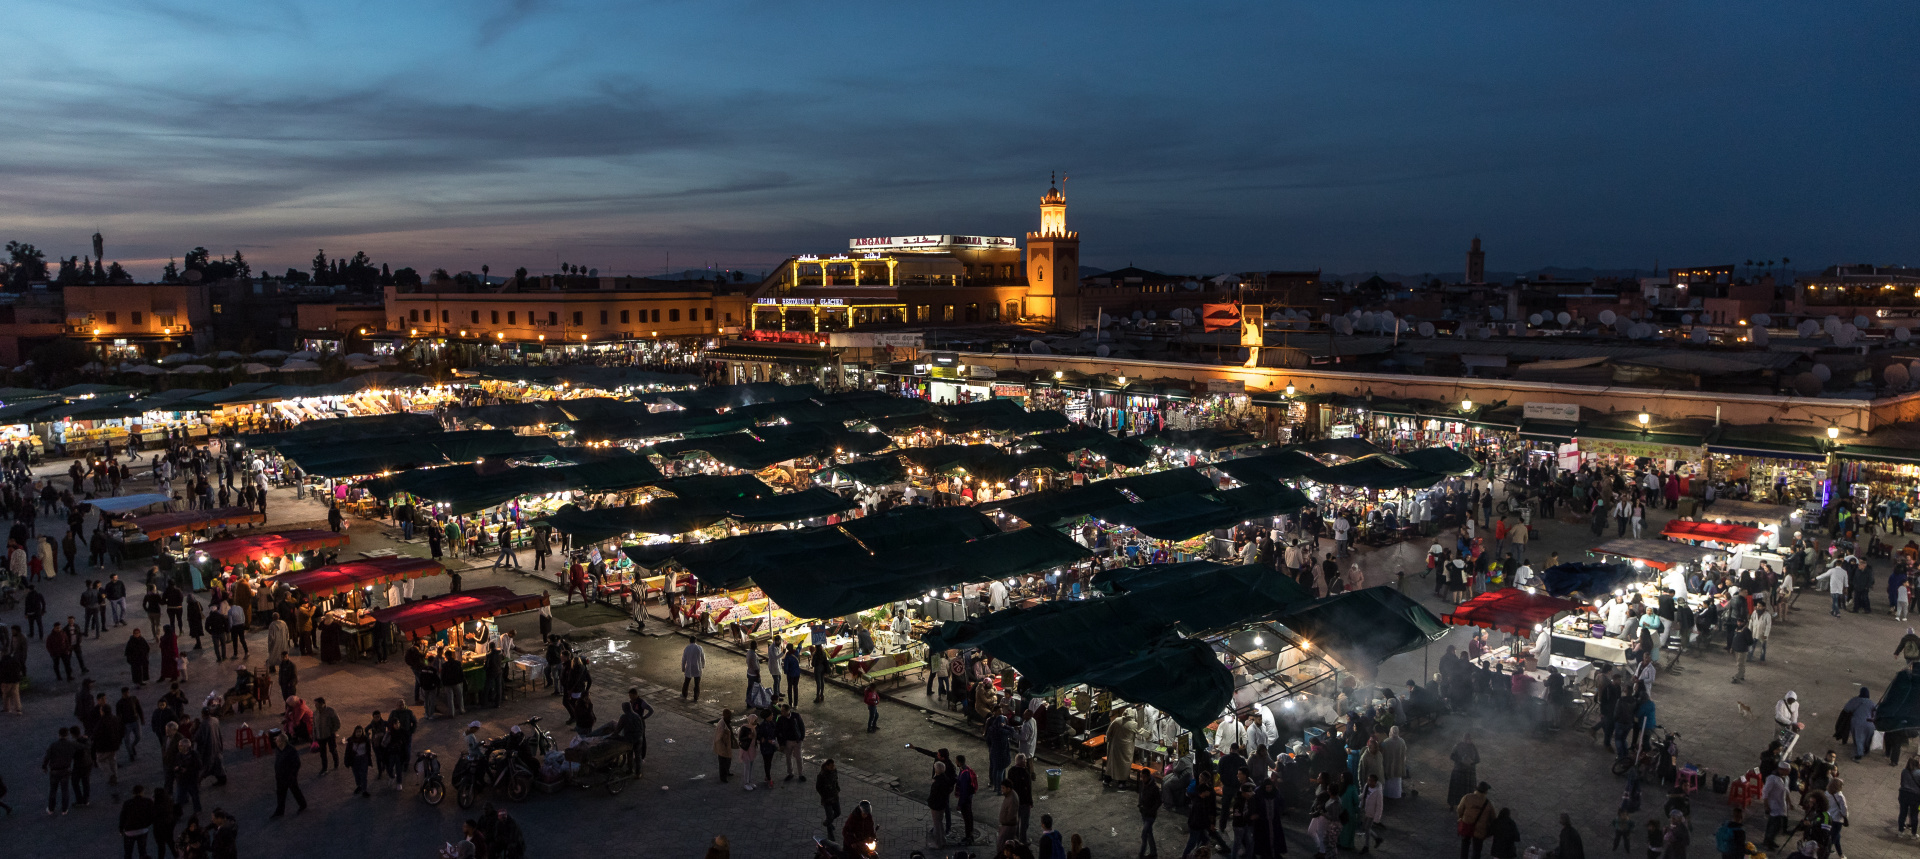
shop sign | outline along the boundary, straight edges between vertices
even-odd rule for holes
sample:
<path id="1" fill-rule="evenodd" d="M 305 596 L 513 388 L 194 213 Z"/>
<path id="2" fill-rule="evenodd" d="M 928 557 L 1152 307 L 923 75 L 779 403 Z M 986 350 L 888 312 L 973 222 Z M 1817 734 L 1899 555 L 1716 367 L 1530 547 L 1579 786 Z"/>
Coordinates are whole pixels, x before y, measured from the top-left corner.
<path id="1" fill-rule="evenodd" d="M 1208 379 L 1206 389 L 1208 393 L 1217 394 L 1243 394 L 1245 390 L 1245 381 L 1237 379 Z"/>
<path id="2" fill-rule="evenodd" d="M 822 344 L 828 342 L 828 335 L 822 333 L 798 331 L 752 330 L 742 332 L 741 339 L 754 342 L 770 342 L 812 344 Z"/>
<path id="3" fill-rule="evenodd" d="M 1018 247 L 1016 239 L 1011 237 L 972 236 L 960 235 L 914 235 L 908 236 L 866 237 L 849 239 L 849 249 L 863 251 L 927 251 L 959 248 L 1014 249 Z"/>
<path id="4" fill-rule="evenodd" d="M 1353 424 L 1349 423 L 1343 424 L 1336 424 L 1331 427 L 1329 431 L 1329 437 L 1337 439 L 1344 438 L 1352 438 L 1355 434 L 1355 428 Z"/>
<path id="5" fill-rule="evenodd" d="M 1581 451 L 1590 456 L 1615 456 L 1632 459 L 1644 457 L 1651 459 L 1692 460 L 1699 458 L 1701 452 L 1699 448 L 1648 442 L 1626 441 L 1602 439 L 1578 438 L 1577 443 Z"/>
<path id="6" fill-rule="evenodd" d="M 1541 420 L 1574 423 L 1580 421 L 1580 407 L 1576 404 L 1529 402 L 1523 405 L 1523 418 L 1529 420 Z"/>
<path id="7" fill-rule="evenodd" d="M 1014 384 L 997 383 L 991 386 L 991 393 L 994 398 L 1024 398 L 1027 394 L 1026 386 Z"/>
<path id="8" fill-rule="evenodd" d="M 837 333 L 830 335 L 830 344 L 837 347 L 862 348 L 903 348 L 918 349 L 924 346 L 924 335 L 917 333 L 870 333 L 855 332 L 851 333 Z"/>

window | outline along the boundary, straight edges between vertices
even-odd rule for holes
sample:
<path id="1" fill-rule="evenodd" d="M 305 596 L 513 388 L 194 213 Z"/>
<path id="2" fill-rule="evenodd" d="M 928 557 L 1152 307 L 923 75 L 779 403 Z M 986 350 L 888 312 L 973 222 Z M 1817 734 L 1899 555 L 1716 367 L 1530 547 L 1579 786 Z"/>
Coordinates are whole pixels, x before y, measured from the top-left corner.
<path id="1" fill-rule="evenodd" d="M 450 311 L 446 310 L 441 310 L 441 323 L 450 323 Z"/>
<path id="2" fill-rule="evenodd" d="M 549 311 L 548 314 L 547 324 L 551 326 L 554 325 L 558 325 L 558 311 Z"/>
<path id="3" fill-rule="evenodd" d="M 141 326 L 143 323 L 143 313 L 140 311 L 132 311 L 130 315 L 131 324 L 134 326 Z"/>
<path id="4" fill-rule="evenodd" d="M 999 306 L 995 303 L 989 303 L 986 307 L 987 321 L 997 321 L 999 317 Z"/>
<path id="5" fill-rule="evenodd" d="M 630 311 L 624 309 L 620 311 L 620 322 L 627 325 L 630 321 Z"/>
<path id="6" fill-rule="evenodd" d="M 409 310 L 409 321 L 414 322 L 419 321 L 419 310 L 415 308 Z"/>
<path id="7" fill-rule="evenodd" d="M 572 314 L 572 323 L 577 326 L 584 324 L 583 318 L 585 314 L 581 311 L 574 311 Z"/>
<path id="8" fill-rule="evenodd" d="M 713 321 L 714 317 L 713 310 L 711 306 L 704 309 L 704 317 L 705 321 Z"/>
<path id="9" fill-rule="evenodd" d="M 471 310 L 471 319 L 472 323 L 476 324 L 480 322 L 480 312 L 477 310 Z"/>
<path id="10" fill-rule="evenodd" d="M 490 310 L 490 324 L 499 324 L 500 320 L 500 314 L 498 310 Z"/>
<path id="11" fill-rule="evenodd" d="M 603 325 L 608 323 L 609 312 L 605 310 L 601 310 L 599 313 L 599 322 Z"/>
<path id="12" fill-rule="evenodd" d="M 729 312 L 724 314 L 724 318 L 725 324 L 731 326 L 733 323 L 733 315 Z"/>
<path id="13" fill-rule="evenodd" d="M 117 311 L 105 311 L 105 320 L 108 325 L 117 325 Z"/>
<path id="14" fill-rule="evenodd" d="M 955 318 L 955 306 L 951 304 L 941 305 L 941 314 L 940 321 L 947 322 L 953 322 Z"/>
<path id="15" fill-rule="evenodd" d="M 697 308 L 689 308 L 687 314 L 687 320 L 691 322 L 699 320 L 699 309 Z"/>
<path id="16" fill-rule="evenodd" d="M 673 322 L 678 322 L 680 319 L 680 313 L 677 307 L 668 310 L 668 321 Z"/>
<path id="17" fill-rule="evenodd" d="M 512 325 L 516 323 L 516 311 L 508 311 L 507 320 L 508 324 Z"/>
<path id="18" fill-rule="evenodd" d="M 651 310 L 650 317 L 650 322 L 657 323 L 661 321 L 661 310 L 656 308 Z"/>

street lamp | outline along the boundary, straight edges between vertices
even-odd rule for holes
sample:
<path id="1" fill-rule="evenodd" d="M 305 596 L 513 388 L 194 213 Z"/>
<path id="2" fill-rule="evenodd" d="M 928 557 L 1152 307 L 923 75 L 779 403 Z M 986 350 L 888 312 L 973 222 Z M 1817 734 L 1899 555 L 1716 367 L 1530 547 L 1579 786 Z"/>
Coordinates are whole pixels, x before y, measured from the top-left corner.
<path id="1" fill-rule="evenodd" d="M 1285 397 L 1291 398 L 1295 396 L 1296 389 L 1294 384 L 1290 383 L 1285 386 Z"/>
<path id="2" fill-rule="evenodd" d="M 1472 412 L 1474 404 L 1470 398 L 1463 398 L 1460 404 L 1461 412 Z"/>
<path id="3" fill-rule="evenodd" d="M 1650 415 L 1646 412 L 1640 412 L 1637 419 L 1641 427 L 1646 427 L 1650 422 Z"/>
<path id="4" fill-rule="evenodd" d="M 1829 426 L 1826 431 L 1829 440 L 1837 440 L 1840 434 L 1840 429 L 1836 426 Z"/>

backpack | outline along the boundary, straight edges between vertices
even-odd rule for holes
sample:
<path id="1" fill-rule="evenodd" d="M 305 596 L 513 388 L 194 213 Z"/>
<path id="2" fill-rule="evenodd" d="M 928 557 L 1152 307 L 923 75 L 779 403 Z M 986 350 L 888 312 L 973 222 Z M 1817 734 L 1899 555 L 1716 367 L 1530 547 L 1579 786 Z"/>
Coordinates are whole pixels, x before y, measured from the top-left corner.
<path id="1" fill-rule="evenodd" d="M 1724 856 L 1744 848 L 1743 829 L 1737 834 L 1730 820 L 1722 824 L 1715 832 L 1715 850 Z M 1735 843 L 1737 838 L 1742 843 Z"/>

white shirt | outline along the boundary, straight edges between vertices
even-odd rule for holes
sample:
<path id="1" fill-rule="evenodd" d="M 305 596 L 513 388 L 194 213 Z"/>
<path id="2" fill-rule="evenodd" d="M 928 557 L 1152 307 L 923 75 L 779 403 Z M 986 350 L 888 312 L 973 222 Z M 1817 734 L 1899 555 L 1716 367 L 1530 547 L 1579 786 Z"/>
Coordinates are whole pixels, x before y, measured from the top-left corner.
<path id="1" fill-rule="evenodd" d="M 1007 608 L 1008 598 L 1008 588 L 1003 582 L 996 580 L 989 585 L 989 605 L 995 612 Z"/>
<path id="2" fill-rule="evenodd" d="M 1820 576 L 1816 577 L 1815 581 L 1826 580 L 1828 584 L 1830 594 L 1840 594 L 1844 593 L 1848 583 L 1848 574 L 1845 568 L 1836 564 Z"/>
<path id="3" fill-rule="evenodd" d="M 1522 564 L 1515 570 L 1514 584 L 1517 586 L 1525 586 L 1532 579 L 1533 571 L 1530 565 Z"/>
<path id="4" fill-rule="evenodd" d="M 1345 540 L 1351 525 L 1347 517 L 1341 516 L 1333 522 L 1337 540 Z"/>

